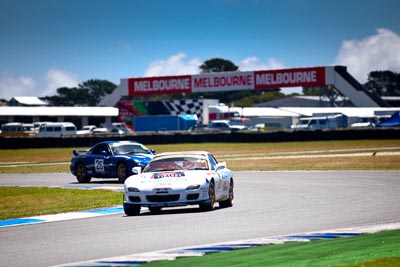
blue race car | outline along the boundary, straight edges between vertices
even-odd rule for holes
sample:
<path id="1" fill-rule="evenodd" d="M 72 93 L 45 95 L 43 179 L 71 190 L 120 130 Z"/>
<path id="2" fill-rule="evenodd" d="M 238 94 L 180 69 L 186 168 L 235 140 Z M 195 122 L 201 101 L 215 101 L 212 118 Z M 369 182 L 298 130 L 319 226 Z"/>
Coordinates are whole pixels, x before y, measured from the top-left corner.
<path id="1" fill-rule="evenodd" d="M 142 144 L 132 141 L 105 141 L 97 144 L 88 150 L 73 150 L 73 156 L 71 159 L 70 171 L 77 179 L 79 183 L 89 183 L 92 177 L 99 178 L 118 178 L 119 182 L 123 183 L 125 179 L 133 174 L 132 169 L 135 167 L 140 167 L 143 169 L 155 154 L 155 150 L 150 150 Z"/>

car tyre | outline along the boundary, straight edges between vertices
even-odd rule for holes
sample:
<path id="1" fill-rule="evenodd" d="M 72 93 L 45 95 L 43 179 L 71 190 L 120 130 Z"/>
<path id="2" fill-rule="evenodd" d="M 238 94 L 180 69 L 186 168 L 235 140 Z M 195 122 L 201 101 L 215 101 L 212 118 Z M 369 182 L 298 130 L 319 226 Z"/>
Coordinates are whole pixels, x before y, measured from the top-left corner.
<path id="1" fill-rule="evenodd" d="M 123 163 L 119 163 L 117 166 L 117 173 L 118 179 L 120 183 L 124 183 L 127 177 L 127 168 L 125 164 Z"/>
<path id="2" fill-rule="evenodd" d="M 200 205 L 200 209 L 203 211 L 211 211 L 215 209 L 216 202 L 215 193 L 215 186 L 213 181 L 211 181 L 209 187 L 209 199 Z"/>
<path id="3" fill-rule="evenodd" d="M 128 204 L 124 203 L 123 205 L 124 211 L 127 216 L 136 216 L 140 214 L 141 207 L 140 205 Z"/>
<path id="4" fill-rule="evenodd" d="M 78 163 L 76 167 L 76 177 L 78 182 L 81 183 L 89 183 L 91 179 L 91 177 L 87 174 L 87 170 L 84 164 L 82 163 Z"/>
<path id="5" fill-rule="evenodd" d="M 234 206 L 233 205 L 234 196 L 233 187 L 234 187 L 233 185 L 233 181 L 231 178 L 229 189 L 229 196 L 227 200 L 221 201 L 219 202 L 219 206 L 222 208 L 226 208 Z"/>

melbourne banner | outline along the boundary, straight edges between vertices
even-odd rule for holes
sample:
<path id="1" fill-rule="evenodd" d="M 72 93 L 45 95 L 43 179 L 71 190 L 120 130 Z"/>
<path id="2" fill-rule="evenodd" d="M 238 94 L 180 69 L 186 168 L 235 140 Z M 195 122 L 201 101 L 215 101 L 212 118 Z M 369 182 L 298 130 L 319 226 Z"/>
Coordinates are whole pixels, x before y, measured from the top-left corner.
<path id="1" fill-rule="evenodd" d="M 326 85 L 325 67 L 313 67 L 309 68 L 302 68 L 278 70 L 266 70 L 243 72 L 234 72 L 208 73 L 196 75 L 171 76 L 157 77 L 132 78 L 128 79 L 128 91 L 130 96 L 162 94 L 168 94 L 198 92 L 235 91 L 236 90 L 255 90 L 274 89 L 282 87 L 313 86 L 317 86 Z"/>

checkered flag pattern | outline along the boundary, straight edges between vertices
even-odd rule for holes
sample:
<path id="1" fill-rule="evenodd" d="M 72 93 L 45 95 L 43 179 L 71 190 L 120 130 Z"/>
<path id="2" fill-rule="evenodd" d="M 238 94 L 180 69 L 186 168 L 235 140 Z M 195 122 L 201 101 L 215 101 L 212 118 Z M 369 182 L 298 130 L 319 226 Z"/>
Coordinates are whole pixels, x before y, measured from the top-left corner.
<path id="1" fill-rule="evenodd" d="M 166 107 L 170 112 L 171 115 L 192 114 L 196 114 L 200 122 L 201 120 L 202 122 L 203 104 L 203 100 L 185 99 L 183 100 L 175 100 L 163 101 L 163 102 Z"/>

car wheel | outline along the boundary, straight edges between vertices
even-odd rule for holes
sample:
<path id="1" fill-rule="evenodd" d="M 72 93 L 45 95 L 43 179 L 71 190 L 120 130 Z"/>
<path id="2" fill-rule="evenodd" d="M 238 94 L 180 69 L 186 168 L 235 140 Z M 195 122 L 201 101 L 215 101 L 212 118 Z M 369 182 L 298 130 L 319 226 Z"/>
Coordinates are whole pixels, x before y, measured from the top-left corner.
<path id="1" fill-rule="evenodd" d="M 127 216 L 136 216 L 140 214 L 141 205 L 140 207 L 140 205 L 136 205 L 128 204 L 124 203 L 123 205 L 124 211 Z"/>
<path id="2" fill-rule="evenodd" d="M 229 196 L 227 200 L 221 201 L 219 202 L 219 206 L 222 208 L 232 207 L 233 205 L 234 196 L 233 187 L 233 180 L 230 181 L 229 192 Z"/>
<path id="3" fill-rule="evenodd" d="M 152 213 L 153 213 L 157 214 L 161 212 L 161 207 L 149 207 L 149 211 Z"/>
<path id="4" fill-rule="evenodd" d="M 211 181 L 209 187 L 209 199 L 200 205 L 201 210 L 206 211 L 211 211 L 215 209 L 215 186 L 213 181 Z"/>
<path id="5" fill-rule="evenodd" d="M 120 183 L 124 183 L 127 177 L 127 169 L 125 164 L 123 163 L 119 163 L 117 167 L 117 173 L 118 179 Z"/>
<path id="6" fill-rule="evenodd" d="M 89 183 L 92 177 L 88 176 L 86 167 L 85 166 L 83 163 L 79 163 L 76 167 L 76 177 L 79 183 Z"/>

